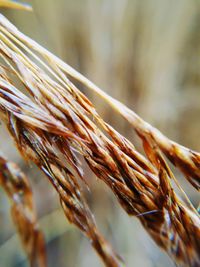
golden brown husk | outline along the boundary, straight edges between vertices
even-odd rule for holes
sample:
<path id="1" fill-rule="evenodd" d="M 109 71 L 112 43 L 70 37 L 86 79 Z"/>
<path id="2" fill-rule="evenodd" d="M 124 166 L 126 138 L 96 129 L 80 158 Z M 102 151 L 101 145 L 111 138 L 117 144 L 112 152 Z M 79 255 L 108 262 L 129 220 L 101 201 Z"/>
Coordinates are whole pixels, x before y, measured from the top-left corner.
<path id="1" fill-rule="evenodd" d="M 39 168 L 43 170 L 59 194 L 64 211 L 69 220 L 80 228 L 91 240 L 94 247 L 103 259 L 106 266 L 121 266 L 117 256 L 97 231 L 93 218 L 81 193 L 78 177 L 85 180 L 77 154 L 81 154 L 93 172 L 110 187 L 121 205 L 129 215 L 137 216 L 147 231 L 158 245 L 168 253 L 175 263 L 181 266 L 200 266 L 199 254 L 200 222 L 199 216 L 195 210 L 181 201 L 172 188 L 171 181 L 174 177 L 163 156 L 162 152 L 183 172 L 194 187 L 199 189 L 199 174 L 200 155 L 171 141 L 118 101 L 107 95 L 87 79 L 56 57 L 20 32 L 1 15 L 0 20 L 0 47 L 1 55 L 8 68 L 1 68 L 0 89 L 0 114 L 14 139 L 17 146 L 25 158 L 34 162 Z M 142 156 L 128 140 L 109 125 L 100 117 L 92 104 L 66 76 L 74 78 L 96 92 L 107 101 L 131 123 L 142 140 L 146 156 Z M 15 87 L 14 80 L 17 78 L 30 95 L 27 96 Z M 11 71 L 16 78 L 11 80 Z M 30 58 L 35 58 L 35 63 Z"/>
<path id="2" fill-rule="evenodd" d="M 42 267 L 46 267 L 46 259 L 44 238 L 42 233 L 38 227 L 36 212 L 33 203 L 33 198 L 31 189 L 27 178 L 23 172 L 19 168 L 15 163 L 9 161 L 0 155 L 0 186 L 3 188 L 11 202 L 11 212 L 13 220 L 20 237 L 23 246 L 29 260 L 31 266 L 36 266 Z"/>

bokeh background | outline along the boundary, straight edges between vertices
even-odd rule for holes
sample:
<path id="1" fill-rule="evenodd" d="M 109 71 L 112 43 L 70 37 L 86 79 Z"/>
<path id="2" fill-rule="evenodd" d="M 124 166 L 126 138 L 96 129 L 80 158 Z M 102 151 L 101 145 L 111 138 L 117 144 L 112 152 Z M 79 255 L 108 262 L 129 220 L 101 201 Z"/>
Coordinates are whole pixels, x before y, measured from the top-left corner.
<path id="1" fill-rule="evenodd" d="M 1 10 L 17 27 L 85 75 L 111 95 L 130 107 L 146 120 L 151 123 L 172 139 L 195 150 L 200 151 L 200 23 L 200 2 L 196 0 L 58 0 L 34 0 L 26 2 L 33 6 L 34 12 L 30 13 L 21 11 Z M 4 126 L 0 124 L 0 148 L 7 157 L 19 164 L 24 171 L 29 175 L 32 186 L 40 224 L 44 231 L 47 244 L 48 260 L 49 267 L 86 267 L 90 266 L 99 267 L 103 265 L 91 248 L 89 243 L 76 228 L 67 222 L 60 208 L 58 197 L 45 177 L 33 166 L 28 165 L 22 160 Z M 145 232 L 136 218 L 130 218 L 122 210 L 110 191 L 103 183 L 98 181 L 86 169 L 86 175 L 91 188 L 91 192 L 86 192 L 89 204 L 96 218 L 98 225 L 102 232 L 124 259 L 127 267 L 138 266 L 150 267 L 169 266 L 174 266 L 170 259 L 163 252 L 159 250 Z M 28 265 L 10 217 L 9 202 L 4 194 L 0 189 L 0 267 L 24 267 Z M 116 114 L 96 96 L 84 88 L 80 88 L 93 102 L 100 114 L 120 132 L 130 139 L 140 151 L 141 146 L 130 126 Z M 200 198 L 179 173 L 175 174 L 196 207 Z"/>

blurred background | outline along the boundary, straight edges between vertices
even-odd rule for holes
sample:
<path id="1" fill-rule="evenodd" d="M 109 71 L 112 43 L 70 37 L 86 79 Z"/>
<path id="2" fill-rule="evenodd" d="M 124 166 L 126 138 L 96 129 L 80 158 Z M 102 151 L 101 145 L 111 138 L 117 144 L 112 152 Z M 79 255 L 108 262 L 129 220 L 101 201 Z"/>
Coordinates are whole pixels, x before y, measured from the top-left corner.
<path id="1" fill-rule="evenodd" d="M 146 120 L 155 126 L 172 139 L 195 150 L 200 151 L 200 33 L 200 2 L 196 0 L 142 0 L 45 0 L 34 0 L 26 2 L 33 6 L 34 12 L 30 13 L 21 11 L 1 10 L 19 29 L 47 48 L 94 82 L 111 95 L 130 107 Z M 44 231 L 47 244 L 48 260 L 49 267 L 83 267 L 90 266 L 99 267 L 103 265 L 86 239 L 74 226 L 68 224 L 60 208 L 58 197 L 45 177 L 33 166 L 29 166 L 22 160 L 4 126 L 0 124 L 0 149 L 7 158 L 19 164 L 25 173 L 29 175 L 32 186 L 40 224 Z M 128 217 L 119 205 L 110 191 L 104 184 L 88 173 L 88 181 L 91 187 L 91 191 L 87 196 L 91 208 L 101 231 L 112 244 L 116 250 L 123 258 L 127 267 L 138 266 L 150 267 L 169 266 L 174 266 L 170 259 L 163 252 L 159 250 L 143 229 L 137 219 Z M 0 189 L 0 267 L 24 267 L 28 265 L 10 217 L 9 202 L 4 193 Z M 100 114 L 120 132 L 130 139 L 140 151 L 141 146 L 130 126 L 116 114 L 97 97 L 85 89 L 80 89 L 92 100 Z M 175 173 L 195 207 L 199 200 L 195 192 L 179 173 Z"/>

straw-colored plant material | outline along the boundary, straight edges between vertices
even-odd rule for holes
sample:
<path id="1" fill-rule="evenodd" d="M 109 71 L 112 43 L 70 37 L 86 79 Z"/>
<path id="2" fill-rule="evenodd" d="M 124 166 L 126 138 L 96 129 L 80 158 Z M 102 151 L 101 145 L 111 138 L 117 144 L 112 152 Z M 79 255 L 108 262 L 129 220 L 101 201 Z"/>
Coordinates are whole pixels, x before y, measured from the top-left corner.
<path id="1" fill-rule="evenodd" d="M 38 266 L 42 267 L 46 267 L 46 260 L 44 240 L 42 232 L 38 228 L 36 213 L 33 203 L 32 192 L 27 178 L 23 172 L 19 169 L 17 165 L 13 163 L 8 161 L 0 155 L 0 185 L 4 190 L 9 198 L 11 202 L 11 209 L 12 217 L 20 237 L 23 246 L 29 259 L 31 266 L 37 266 L 34 264 L 38 263 Z"/>
<path id="2" fill-rule="evenodd" d="M 11 113 L 3 112 L 1 114 L 15 140 L 18 149 L 27 160 L 32 160 L 46 175 L 58 193 L 59 194 L 62 207 L 69 221 L 77 226 L 90 239 L 91 243 L 107 266 L 121 266 L 120 262 L 121 260 L 102 236 L 97 229 L 94 219 L 83 197 L 80 186 L 72 171 L 75 172 L 78 176 L 82 178 L 82 172 L 77 158 L 69 144 L 68 140 L 73 134 L 67 134 L 68 130 L 64 128 L 62 129 L 62 124 L 60 124 L 51 116 L 47 110 L 45 115 L 45 109 L 40 109 L 40 107 L 18 91 L 15 91 L 16 95 L 19 93 L 22 98 L 21 99 L 27 108 L 28 116 L 22 114 L 22 117 L 29 123 L 27 124 L 20 120 L 15 116 L 15 112 Z M 11 91 L 15 88 L 5 80 L 7 79 L 3 70 L 2 69 L 1 76 L 4 80 L 0 79 L 0 81 L 3 88 L 10 87 Z M 73 170 L 68 169 L 68 162 L 71 166 Z M 30 116 L 31 112 L 35 118 Z M 2 92 L 0 88 L 0 96 Z M 11 107 L 12 110 L 12 102 Z"/>
<path id="3" fill-rule="evenodd" d="M 199 216 L 194 208 L 182 202 L 172 188 L 171 179 L 175 179 L 163 157 L 162 150 L 186 174 L 190 182 L 197 188 L 199 179 L 199 154 L 191 151 L 169 140 L 123 105 L 106 94 L 80 74 L 32 40 L 24 35 L 1 15 L 0 20 L 0 48 L 1 56 L 7 66 L 1 68 L 0 89 L 0 114 L 14 139 L 17 146 L 25 158 L 34 162 L 43 170 L 56 189 L 60 197 L 62 206 L 68 219 L 76 225 L 92 240 L 92 244 L 107 266 L 121 266 L 117 256 L 97 232 L 92 216 L 82 196 L 79 183 L 84 177 L 77 154 L 81 155 L 98 178 L 104 181 L 116 196 L 119 202 L 128 214 L 137 216 L 147 231 L 158 245 L 165 250 L 175 263 L 181 266 L 200 266 L 199 250 L 200 224 Z M 83 83 L 100 95 L 133 124 L 143 143 L 145 152 L 147 157 L 142 156 L 129 141 L 110 126 L 100 117 L 92 104 L 76 87 L 69 79 L 66 74 Z M 17 89 L 16 79 L 21 82 L 21 86 L 27 90 L 28 96 Z M 76 177 L 81 177 L 79 181 Z"/>
<path id="4" fill-rule="evenodd" d="M 32 10 L 31 6 L 27 4 L 23 4 L 16 1 L 4 0 L 0 0 L 0 7 L 2 7 L 16 9 L 30 11 Z"/>

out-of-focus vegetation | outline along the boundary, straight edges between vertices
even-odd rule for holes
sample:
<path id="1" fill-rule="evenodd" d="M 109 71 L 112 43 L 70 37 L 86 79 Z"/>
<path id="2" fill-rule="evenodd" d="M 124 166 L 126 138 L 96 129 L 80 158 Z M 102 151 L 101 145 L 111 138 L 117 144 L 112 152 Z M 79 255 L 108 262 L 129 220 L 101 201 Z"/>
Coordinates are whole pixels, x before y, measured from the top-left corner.
<path id="1" fill-rule="evenodd" d="M 154 0 L 145 1 L 133 0 L 112 0 L 108 1 L 88 0 L 78 0 L 74 1 L 66 0 L 35 0 L 27 2 L 33 6 L 34 12 L 30 13 L 19 11 L 2 11 L 16 26 L 91 79 L 110 94 L 126 104 L 148 121 L 160 129 L 175 141 L 199 151 L 200 147 L 199 135 L 200 131 L 200 80 L 199 76 L 200 66 L 200 34 L 198 30 L 200 26 L 200 4 L 196 1 L 190 1 L 182 0 L 178 1 Z M 15 148 L 5 129 L 1 125 L 0 130 L 0 147 L 7 157 L 19 163 L 32 180 L 34 185 L 34 195 L 42 226 L 45 230 L 50 267 L 58 266 L 62 267 L 103 266 L 92 250 L 86 239 L 73 227 L 68 224 L 60 211 L 58 198 L 48 185 L 46 178 L 32 166 L 25 165 Z M 111 193 L 102 183 L 96 181 L 88 170 L 88 182 L 93 186 L 91 191 L 88 195 L 88 200 L 97 219 L 97 223 L 104 234 L 113 244 L 116 249 L 124 258 L 128 266 L 173 266 L 169 259 L 153 243 L 136 220 L 128 217 L 119 207 Z M 0 266 L 28 266 L 21 249 L 8 213 L 8 203 L 0 190 Z M 136 137 L 125 122 L 113 112 L 110 108 L 84 88 L 82 89 L 92 100 L 103 117 L 137 145 Z M 182 183 L 193 203 L 197 206 L 198 198 L 188 184 Z"/>

